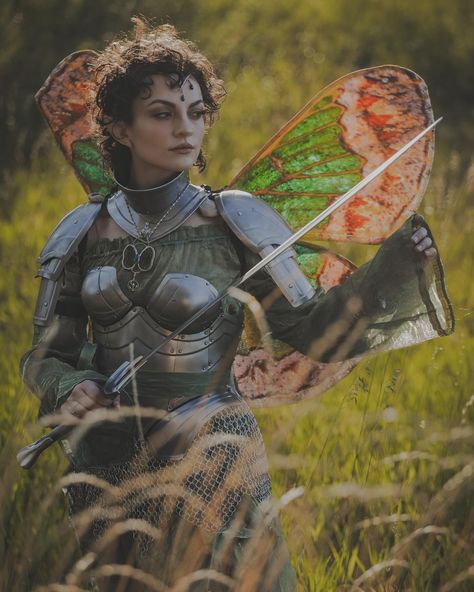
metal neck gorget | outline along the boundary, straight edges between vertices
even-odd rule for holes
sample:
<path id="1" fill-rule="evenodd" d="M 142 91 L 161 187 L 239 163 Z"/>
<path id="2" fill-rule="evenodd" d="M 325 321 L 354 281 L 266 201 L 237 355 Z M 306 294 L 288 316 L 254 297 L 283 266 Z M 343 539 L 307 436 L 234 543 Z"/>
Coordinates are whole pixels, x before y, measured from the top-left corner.
<path id="1" fill-rule="evenodd" d="M 167 183 L 153 188 L 140 190 L 127 187 L 115 179 L 120 190 L 107 200 L 107 209 L 112 219 L 127 233 L 137 239 L 141 238 L 139 232 L 146 227 L 154 231 L 147 237 L 149 241 L 153 241 L 165 236 L 183 224 L 199 207 L 209 194 L 208 190 L 190 184 L 187 171 L 183 171 Z"/>

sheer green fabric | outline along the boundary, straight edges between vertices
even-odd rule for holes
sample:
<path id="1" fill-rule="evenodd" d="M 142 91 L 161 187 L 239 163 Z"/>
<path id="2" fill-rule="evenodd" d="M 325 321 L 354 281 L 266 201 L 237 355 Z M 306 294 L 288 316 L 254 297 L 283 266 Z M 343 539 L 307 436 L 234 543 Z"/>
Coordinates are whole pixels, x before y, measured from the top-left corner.
<path id="1" fill-rule="evenodd" d="M 409 346 L 436 337 L 450 334 L 454 328 L 454 317 L 444 282 L 444 273 L 439 255 L 429 262 L 415 250 L 411 238 L 414 228 L 413 217 L 383 243 L 373 259 L 358 269 L 342 284 L 333 288 L 326 294 L 319 289 L 311 300 L 296 308 L 291 308 L 283 298 L 277 298 L 265 312 L 273 336 L 315 359 L 325 362 L 334 362 L 361 355 Z M 271 289 L 270 280 L 261 276 L 248 280 L 247 289 L 259 299 L 265 297 Z"/>
<path id="2" fill-rule="evenodd" d="M 341 285 L 325 294 L 318 288 L 313 298 L 296 309 L 276 292 L 273 282 L 263 270 L 250 280 L 244 288 L 265 303 L 267 319 L 274 337 L 325 363 L 385 349 L 404 346 L 451 332 L 453 328 L 452 312 L 445 288 L 440 260 L 422 266 L 410 240 L 413 221 L 409 221 L 382 245 L 374 259 L 359 269 Z M 131 273 L 120 268 L 122 252 L 126 244 L 133 242 L 133 237 L 99 241 L 84 253 L 80 265 L 77 255 L 66 265 L 66 272 L 83 276 L 88 270 L 105 265 L 116 266 L 122 291 L 138 305 L 144 305 L 165 274 L 176 272 L 195 274 L 210 281 L 220 292 L 241 275 L 242 260 L 248 270 L 259 258 L 243 248 L 238 254 L 229 230 L 221 223 L 193 227 L 183 226 L 155 244 L 156 264 L 150 272 L 138 275 L 142 290 L 131 294 L 126 286 Z M 41 399 L 40 414 L 50 413 L 59 407 L 77 384 L 87 379 L 103 382 L 106 378 L 96 367 L 80 368 L 80 356 L 87 339 L 87 319 L 84 310 L 80 310 L 73 320 L 57 315 L 54 322 L 57 330 L 36 330 L 32 348 L 23 357 L 21 367 L 25 380 Z M 107 469 L 129 461 L 136 453 L 139 434 L 136 418 L 130 418 L 118 423 L 104 423 L 88 432 L 73 449 L 74 470 L 94 471 L 101 468 Z M 210 372 L 179 374 L 151 373 L 144 369 L 135 378 L 139 406 L 166 410 L 170 401 L 177 396 L 191 398 L 222 387 L 229 379 L 229 373 L 219 377 Z M 294 590 L 294 577 L 287 555 L 270 589 L 281 592 Z M 235 563 L 244 554 L 251 531 L 234 536 L 233 550 Z M 211 558 L 218 555 L 229 534 L 225 531 L 215 535 Z M 134 406 L 133 384 L 121 394 L 121 406 Z M 286 553 L 277 523 L 275 527 L 278 552 Z M 239 305 L 228 296 L 223 303 L 224 308 Z M 60 300 L 77 299 L 78 294 L 63 293 Z M 269 556 L 269 570 L 274 559 Z"/>
<path id="3" fill-rule="evenodd" d="M 378 351 L 405 346 L 452 332 L 454 323 L 451 307 L 444 284 L 442 265 L 439 258 L 423 266 L 411 243 L 412 220 L 408 220 L 404 226 L 385 241 L 374 258 L 359 269 L 342 284 L 325 294 L 319 288 L 311 300 L 295 309 L 282 297 L 276 296 L 266 312 L 272 335 L 301 352 L 324 362 L 335 361 Z M 228 228 L 222 222 L 196 227 L 183 226 L 155 244 L 157 259 L 153 269 L 138 276 L 143 289 L 133 294 L 126 287 L 131 273 L 120 268 L 123 248 L 134 238 L 102 239 L 84 253 L 80 270 L 82 276 L 89 270 L 102 265 L 115 265 L 122 290 L 138 305 L 144 305 L 165 274 L 175 272 L 189 273 L 208 279 L 220 292 L 241 274 L 241 262 Z M 107 378 L 96 368 L 78 370 L 76 366 L 82 346 L 86 340 L 86 320 L 84 316 L 68 349 L 57 347 L 54 334 L 48 341 L 48 330 L 37 331 L 32 349 L 24 355 L 21 366 L 25 380 L 41 399 L 40 414 L 50 413 L 64 401 L 75 385 L 86 379 L 102 382 Z M 166 409 L 170 400 L 177 396 L 192 397 L 216 387 L 216 377 L 212 372 L 180 374 L 152 374 L 145 369 L 136 376 L 140 405 Z M 262 270 L 247 282 L 245 289 L 261 300 L 276 290 L 273 281 Z M 242 248 L 247 269 L 257 262 L 258 256 Z M 122 395 L 122 405 L 134 405 L 132 390 L 130 385 Z M 65 269 L 78 273 L 78 258 L 74 256 Z M 136 427 L 130 422 L 129 449 L 136 435 Z M 84 466 L 93 461 L 91 450 L 79 465 Z M 226 297 L 223 307 L 241 305 Z M 56 316 L 56 322 L 65 324 L 67 319 Z M 219 378 L 219 385 L 228 379 L 227 375 Z M 62 294 L 60 299 L 65 300 L 72 295 Z M 118 459 L 106 457 L 105 463 Z"/>

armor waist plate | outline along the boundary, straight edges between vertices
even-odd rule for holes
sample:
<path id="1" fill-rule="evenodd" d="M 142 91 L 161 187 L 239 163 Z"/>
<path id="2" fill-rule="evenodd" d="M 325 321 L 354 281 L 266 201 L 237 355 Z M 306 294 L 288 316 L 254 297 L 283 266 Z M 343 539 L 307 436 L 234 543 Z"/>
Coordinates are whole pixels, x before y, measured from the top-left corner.
<path id="1" fill-rule="evenodd" d="M 134 346 L 132 356 L 146 355 L 183 322 L 210 301 L 216 298 L 217 291 L 208 280 L 189 274 L 167 274 L 150 297 L 147 306 L 137 306 L 124 294 L 118 283 L 115 267 L 102 267 L 90 271 L 85 278 L 82 289 L 82 300 L 91 317 L 95 342 L 98 346 L 96 360 L 99 372 L 109 373 L 125 361 L 130 359 L 130 345 Z M 147 369 L 152 372 L 171 372 L 193 373 L 219 370 L 226 366 L 230 366 L 237 347 L 242 325 L 242 313 L 239 307 L 226 313 L 217 304 L 199 320 L 189 327 L 186 334 L 180 335 L 170 342 L 148 362 Z"/>

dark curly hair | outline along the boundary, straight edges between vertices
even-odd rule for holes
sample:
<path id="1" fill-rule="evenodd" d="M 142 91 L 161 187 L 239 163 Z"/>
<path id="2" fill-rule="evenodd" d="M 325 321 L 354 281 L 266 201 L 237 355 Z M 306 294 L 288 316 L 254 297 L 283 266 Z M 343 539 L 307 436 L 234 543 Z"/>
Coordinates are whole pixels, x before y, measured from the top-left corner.
<path id="1" fill-rule="evenodd" d="M 132 115 L 132 103 L 135 98 L 150 90 L 152 83 L 151 74 L 174 74 L 178 76 L 177 84 L 181 84 L 187 76 L 192 75 L 200 85 L 206 112 L 206 124 L 211 125 L 215 119 L 221 102 L 226 93 L 222 81 L 217 77 L 209 60 L 189 41 L 180 38 L 176 30 L 172 25 L 166 24 L 154 27 L 142 18 L 136 17 L 131 19 L 135 26 L 133 38 L 124 37 L 110 43 L 99 55 L 95 63 L 96 86 L 95 91 L 95 103 L 93 110 L 96 130 L 103 159 L 112 170 L 124 172 L 128 170 L 130 165 L 130 149 L 116 141 L 109 131 L 110 124 L 120 121 L 131 123 Z M 202 149 L 196 163 L 202 173 L 206 164 Z"/>

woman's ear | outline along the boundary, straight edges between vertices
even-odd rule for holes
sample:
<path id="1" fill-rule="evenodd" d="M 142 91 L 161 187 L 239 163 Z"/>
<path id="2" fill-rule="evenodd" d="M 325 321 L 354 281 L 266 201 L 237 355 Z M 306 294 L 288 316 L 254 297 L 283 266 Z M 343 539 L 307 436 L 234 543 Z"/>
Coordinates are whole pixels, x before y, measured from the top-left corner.
<path id="1" fill-rule="evenodd" d="M 128 136 L 128 127 L 124 121 L 117 122 L 111 123 L 108 127 L 109 132 L 113 139 L 119 143 L 130 148 L 131 144 L 130 140 Z"/>

